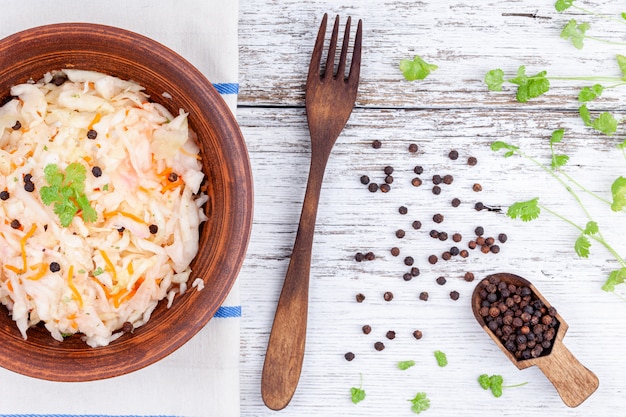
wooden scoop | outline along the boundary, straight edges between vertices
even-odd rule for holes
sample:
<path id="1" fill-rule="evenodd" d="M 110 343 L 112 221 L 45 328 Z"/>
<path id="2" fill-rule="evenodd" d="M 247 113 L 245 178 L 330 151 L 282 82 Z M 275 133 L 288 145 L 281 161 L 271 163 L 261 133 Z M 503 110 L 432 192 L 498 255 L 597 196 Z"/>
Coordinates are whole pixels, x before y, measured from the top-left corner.
<path id="1" fill-rule="evenodd" d="M 568 328 L 567 324 L 559 314 L 554 315 L 559 323 L 555 326 L 556 332 L 551 349 L 548 353 L 537 357 L 526 359 L 519 359 L 507 349 L 498 336 L 489 329 L 484 318 L 480 313 L 482 299 L 480 293 L 483 286 L 483 282 L 491 277 L 495 277 L 508 284 L 512 284 L 518 287 L 523 286 L 529 287 L 534 296 L 545 304 L 546 308 L 550 308 L 550 304 L 546 300 L 529 281 L 519 276 L 508 273 L 499 273 L 488 276 L 476 286 L 472 296 L 472 308 L 475 318 L 487 333 L 519 370 L 535 365 L 541 370 L 554 386 L 565 404 L 570 407 L 576 407 L 588 398 L 599 386 L 599 381 L 596 375 L 580 363 L 562 342 L 564 336 Z"/>

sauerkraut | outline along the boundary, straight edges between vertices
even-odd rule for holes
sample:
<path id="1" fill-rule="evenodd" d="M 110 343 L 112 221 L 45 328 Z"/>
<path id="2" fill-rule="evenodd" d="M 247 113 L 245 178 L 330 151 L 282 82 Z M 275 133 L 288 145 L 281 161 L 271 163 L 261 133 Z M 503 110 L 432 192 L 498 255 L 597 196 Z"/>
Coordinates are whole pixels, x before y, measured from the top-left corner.
<path id="1" fill-rule="evenodd" d="M 96 72 L 67 69 L 45 75 L 42 80 L 13 86 L 10 93 L 13 98 L 0 108 L 0 302 L 6 306 L 24 338 L 29 327 L 42 323 L 57 341 L 78 332 L 91 347 L 105 346 L 125 332 L 145 324 L 160 300 L 167 299 L 169 307 L 177 294 L 184 292 L 191 278 L 190 265 L 198 250 L 199 226 L 206 219 L 202 207 L 209 197 L 200 189 L 204 179 L 198 147 L 184 110 L 172 115 L 163 105 L 152 102 L 139 84 Z"/>

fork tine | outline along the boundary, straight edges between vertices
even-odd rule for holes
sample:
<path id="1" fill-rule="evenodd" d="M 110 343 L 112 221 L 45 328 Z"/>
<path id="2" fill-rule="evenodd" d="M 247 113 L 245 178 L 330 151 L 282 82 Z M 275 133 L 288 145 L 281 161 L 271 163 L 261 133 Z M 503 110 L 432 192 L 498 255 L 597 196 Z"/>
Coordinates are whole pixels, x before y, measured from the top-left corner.
<path id="1" fill-rule="evenodd" d="M 335 19 L 334 25 L 329 47 L 327 61 L 325 65 L 324 77 L 326 74 L 333 75 L 334 67 L 334 62 L 336 50 L 337 41 L 338 37 L 339 19 L 339 15 L 337 15 Z"/>
<path id="2" fill-rule="evenodd" d="M 358 84 L 359 80 L 360 72 L 361 54 L 362 44 L 362 21 L 363 20 L 359 19 L 356 33 L 355 38 L 353 54 L 351 63 L 350 72 L 348 78 L 350 82 Z"/>
<path id="3" fill-rule="evenodd" d="M 308 76 L 308 81 L 315 77 L 319 77 L 320 73 L 320 67 L 324 41 L 327 23 L 328 15 L 325 13 L 322 20 L 318 33 L 315 44 L 314 49 L 312 53 Z"/>
<path id="4" fill-rule="evenodd" d="M 351 22 L 351 18 L 352 17 L 348 16 L 345 29 L 341 52 L 337 72 L 337 77 L 345 78 L 345 69 L 347 53 L 348 48 L 350 31 Z"/>

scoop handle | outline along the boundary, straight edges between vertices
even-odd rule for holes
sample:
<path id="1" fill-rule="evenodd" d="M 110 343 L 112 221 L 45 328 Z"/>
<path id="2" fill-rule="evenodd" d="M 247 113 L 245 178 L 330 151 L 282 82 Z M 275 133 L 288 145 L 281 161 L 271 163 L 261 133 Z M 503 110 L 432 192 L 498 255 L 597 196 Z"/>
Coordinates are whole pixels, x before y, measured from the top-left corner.
<path id="1" fill-rule="evenodd" d="M 557 341 L 553 347 L 552 352 L 542 360 L 537 361 L 537 365 L 554 386 L 565 404 L 569 407 L 576 407 L 586 400 L 599 387 L 599 381 L 596 375 L 583 365 L 567 348 L 561 341 Z"/>

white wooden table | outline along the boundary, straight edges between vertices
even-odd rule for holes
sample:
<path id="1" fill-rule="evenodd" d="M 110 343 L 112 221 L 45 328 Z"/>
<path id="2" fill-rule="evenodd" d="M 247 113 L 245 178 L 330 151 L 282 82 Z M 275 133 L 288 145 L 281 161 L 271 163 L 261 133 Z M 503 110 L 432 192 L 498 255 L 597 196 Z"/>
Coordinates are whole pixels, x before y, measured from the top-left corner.
<path id="1" fill-rule="evenodd" d="M 576 229 L 546 213 L 528 224 L 503 215 L 510 203 L 539 196 L 542 203 L 584 225 L 584 215 L 564 189 L 537 167 L 519 157 L 505 159 L 488 148 L 494 140 L 506 140 L 546 163 L 550 161 L 549 136 L 554 129 L 567 129 L 562 149 L 572 157 L 566 171 L 590 188 L 610 198 L 610 183 L 625 172 L 626 159 L 614 146 L 624 140 L 624 125 L 610 138 L 585 127 L 578 115 L 577 91 L 590 83 L 553 81 L 551 92 L 526 104 L 516 103 L 511 85 L 499 93 L 489 92 L 482 80 L 487 71 L 499 67 L 512 76 L 521 64 L 531 75 L 546 69 L 549 75 L 621 75 L 614 56 L 625 48 L 588 41 L 580 51 L 558 35 L 569 18 L 592 23 L 588 34 L 625 42 L 626 25 L 586 16 L 570 8 L 564 15 L 555 12 L 552 0 L 497 1 L 493 0 L 345 1 L 240 0 L 240 85 L 238 118 L 249 148 L 255 183 L 255 220 L 247 257 L 240 275 L 243 310 L 241 356 L 241 416 L 411 416 L 410 401 L 417 392 L 426 392 L 432 403 L 425 416 L 475 416 L 483 414 L 509 416 L 623 416 L 626 379 L 625 333 L 626 301 L 599 289 L 617 262 L 597 243 L 586 260 L 573 253 Z M 320 204 L 312 262 L 307 348 L 299 387 L 290 405 L 278 414 L 264 407 L 260 392 L 261 371 L 273 316 L 295 236 L 307 177 L 310 151 L 304 106 L 304 84 L 315 35 L 324 12 L 363 19 L 364 45 L 360 88 L 356 107 L 329 160 Z M 487 274 L 504 271 L 517 273 L 531 280 L 570 325 L 564 344 L 600 379 L 600 387 L 581 407 L 566 408 L 551 384 L 537 368 L 519 371 L 491 341 L 472 316 L 469 299 L 475 284 Z M 506 232 L 509 238 L 498 255 L 470 251 L 470 256 L 430 265 L 427 258 L 453 245 L 429 238 L 430 229 L 462 233 L 464 249 L 476 226 L 483 226 L 488 236 Z M 625 214 L 615 213 L 582 194 L 607 239 L 625 256 Z M 440 67 L 424 81 L 406 82 L 398 69 L 399 61 L 417 54 Z M 610 110 L 621 118 L 626 110 L 623 89 L 616 88 L 589 106 L 595 111 Z M 529 383 L 523 387 L 505 390 L 497 399 L 477 384 L 479 374 L 501 374 L 506 384 Z M 382 184 L 385 166 L 395 167 L 392 191 L 371 193 L 358 181 L 362 174 Z M 575 4 L 619 17 L 624 2 L 604 0 L 578 0 Z M 455 180 L 437 196 L 431 193 L 433 174 L 452 174 Z M 411 255 L 421 274 L 405 282 L 403 257 Z M 360 386 L 360 376 L 367 398 L 355 406 L 350 399 L 350 388 Z M 424 167 L 422 187 L 411 186 L 416 164 Z M 445 351 L 450 364 L 438 368 L 432 352 Z M 375 252 L 375 261 L 356 263 L 356 252 Z M 415 360 L 416 366 L 403 372 L 396 368 L 400 360 Z M 476 202 L 502 208 L 503 212 L 473 209 Z M 436 225 L 431 216 L 443 213 L 445 221 Z M 467 271 L 477 276 L 471 284 L 462 278 Z M 452 148 L 461 155 L 455 162 L 447 157 Z M 478 158 L 477 166 L 466 165 L 469 155 Z M 412 142 L 420 146 L 417 154 L 407 152 Z M 421 341 L 411 335 L 416 328 L 424 332 Z M 463 202 L 455 209 L 449 203 L 455 196 Z M 411 228 L 414 219 L 423 222 L 420 231 Z M 407 237 L 398 240 L 395 231 L 404 228 Z M 397 258 L 389 253 L 394 245 L 402 251 Z M 387 290 L 395 295 L 389 303 L 382 298 Z M 448 296 L 454 289 L 461 294 L 456 302 Z M 421 291 L 429 292 L 428 302 L 418 299 Z M 448 280 L 442 287 L 434 281 L 441 275 Z M 373 331 L 367 336 L 360 330 L 366 323 Z M 359 292 L 367 296 L 361 304 L 354 299 Z M 378 340 L 386 345 L 381 352 L 373 347 Z M 379 150 L 370 146 L 375 139 L 383 143 Z M 481 183 L 483 191 L 473 192 L 472 184 Z M 400 205 L 409 208 L 406 216 L 398 213 Z M 348 351 L 356 355 L 351 362 L 343 357 Z M 395 331 L 395 340 L 385 337 L 389 330 Z"/>

